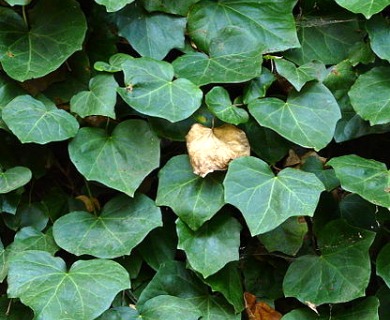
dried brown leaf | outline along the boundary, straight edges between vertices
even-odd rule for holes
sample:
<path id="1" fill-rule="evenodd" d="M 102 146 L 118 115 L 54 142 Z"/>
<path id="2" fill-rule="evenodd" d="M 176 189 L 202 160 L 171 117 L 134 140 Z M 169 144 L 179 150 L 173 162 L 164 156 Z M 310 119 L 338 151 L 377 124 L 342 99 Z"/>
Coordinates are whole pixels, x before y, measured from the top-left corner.
<path id="1" fill-rule="evenodd" d="M 281 314 L 272 308 L 267 304 L 263 302 L 257 302 L 256 300 L 256 296 L 248 292 L 244 293 L 245 306 L 246 310 L 249 320 L 279 320 L 282 318 L 282 314 Z"/>

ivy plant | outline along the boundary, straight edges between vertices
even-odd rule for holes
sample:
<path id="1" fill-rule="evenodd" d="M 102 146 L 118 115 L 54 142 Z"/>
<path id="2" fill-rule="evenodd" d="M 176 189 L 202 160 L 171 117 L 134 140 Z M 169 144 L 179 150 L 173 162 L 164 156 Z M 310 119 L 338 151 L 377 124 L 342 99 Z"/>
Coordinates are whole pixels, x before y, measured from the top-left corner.
<path id="1" fill-rule="evenodd" d="M 321 0 L 179 0 L 0 0 L 0 281 L 0 319 L 108 319 L 259 320 L 266 311 L 275 319 L 296 320 L 308 319 L 387 320 L 390 316 L 390 175 L 390 0 Z M 199 161 L 222 161 L 223 165 L 205 167 L 222 169 L 197 176 Z M 191 153 L 186 137 L 194 123 L 209 136 L 191 136 Z M 248 296 L 258 299 L 249 303 Z"/>

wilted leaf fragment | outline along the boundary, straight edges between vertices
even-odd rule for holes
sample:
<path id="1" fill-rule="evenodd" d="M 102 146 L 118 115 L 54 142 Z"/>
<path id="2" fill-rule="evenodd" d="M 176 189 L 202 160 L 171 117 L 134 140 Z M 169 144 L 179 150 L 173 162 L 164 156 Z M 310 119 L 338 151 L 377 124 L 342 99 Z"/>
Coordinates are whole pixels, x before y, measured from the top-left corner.
<path id="1" fill-rule="evenodd" d="M 7 193 L 20 187 L 26 184 L 31 180 L 32 176 L 32 172 L 26 167 L 14 167 L 4 171 L 5 172 L 0 171 L 0 194 L 2 194 Z"/>
<path id="2" fill-rule="evenodd" d="M 248 316 L 249 320 L 279 320 L 282 318 L 282 314 L 281 314 L 272 308 L 267 304 L 264 302 L 256 302 L 256 296 L 248 292 L 245 292 L 244 295 L 246 312 Z"/>
<path id="3" fill-rule="evenodd" d="M 191 128 L 186 137 L 187 148 L 191 163 L 195 174 L 205 177 L 207 174 L 216 170 L 227 170 L 228 165 L 233 159 L 244 156 L 250 156 L 250 145 L 244 132 L 233 125 L 227 124 L 214 128 L 209 128 L 197 123 L 191 127 Z"/>

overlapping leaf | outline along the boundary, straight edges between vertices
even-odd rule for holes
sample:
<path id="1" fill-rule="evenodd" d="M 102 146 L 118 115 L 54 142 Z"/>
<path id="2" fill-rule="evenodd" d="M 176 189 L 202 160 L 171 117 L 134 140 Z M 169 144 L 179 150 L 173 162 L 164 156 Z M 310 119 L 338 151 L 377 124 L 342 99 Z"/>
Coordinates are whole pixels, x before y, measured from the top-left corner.
<path id="1" fill-rule="evenodd" d="M 377 274 L 385 281 L 386 285 L 390 288 L 390 263 L 389 259 L 390 255 L 390 244 L 386 244 L 381 250 L 377 258 Z"/>
<path id="2" fill-rule="evenodd" d="M 178 2 L 174 2 L 170 0 L 143 0 L 142 2 L 146 10 L 150 12 L 157 11 L 164 12 L 172 14 L 176 14 L 181 15 L 186 17 L 187 13 L 192 5 L 200 1 L 201 0 L 184 0 Z"/>
<path id="3" fill-rule="evenodd" d="M 131 3 L 135 1 L 136 0 L 95 0 L 96 3 L 103 5 L 106 7 L 107 12 L 114 12 L 119 10 L 126 6 L 126 5 Z"/>
<path id="4" fill-rule="evenodd" d="M 354 13 L 361 13 L 367 18 L 365 19 L 370 19 L 372 15 L 373 15 L 381 11 L 390 4 L 390 0 L 368 0 L 363 2 L 358 0 L 336 0 L 337 3 L 341 6 Z"/>
<path id="5" fill-rule="evenodd" d="M 14 167 L 9 169 L 2 172 L 0 170 L 0 194 L 4 194 L 23 186 L 30 181 L 32 177 L 32 173 L 30 169 L 26 167 L 22 167 Z"/>
<path id="6" fill-rule="evenodd" d="M 366 27 L 370 40 L 370 44 L 372 49 L 378 57 L 385 60 L 390 61 L 390 40 L 389 25 L 389 21 L 383 17 L 382 18 L 379 14 L 368 21 L 367 20 Z"/>

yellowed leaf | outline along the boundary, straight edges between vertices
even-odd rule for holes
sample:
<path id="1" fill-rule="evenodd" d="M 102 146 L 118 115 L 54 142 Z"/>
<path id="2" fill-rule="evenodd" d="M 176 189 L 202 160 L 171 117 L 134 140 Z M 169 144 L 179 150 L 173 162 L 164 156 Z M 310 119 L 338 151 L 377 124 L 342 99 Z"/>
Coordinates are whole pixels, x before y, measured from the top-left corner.
<path id="1" fill-rule="evenodd" d="M 229 162 L 236 158 L 250 155 L 250 148 L 248 140 L 244 132 L 238 128 L 229 124 L 225 124 L 219 127 L 213 128 L 208 128 L 196 122 L 191 128 L 186 137 L 187 148 L 191 164 L 195 174 L 205 177 L 207 174 L 216 170 L 227 170 Z"/>
<path id="2" fill-rule="evenodd" d="M 99 201 L 95 198 L 93 197 L 89 197 L 85 195 L 80 195 L 75 198 L 83 202 L 88 212 L 94 212 L 95 210 L 99 211 L 100 209 L 100 205 Z"/>
<path id="3" fill-rule="evenodd" d="M 257 302 L 256 300 L 256 296 L 248 292 L 244 292 L 244 296 L 246 312 L 248 316 L 249 320 L 279 320 L 282 318 L 282 314 L 281 314 L 272 308 L 267 304 L 263 302 Z"/>

